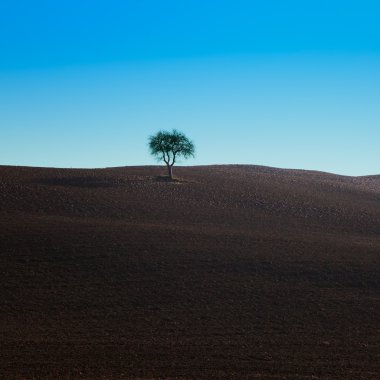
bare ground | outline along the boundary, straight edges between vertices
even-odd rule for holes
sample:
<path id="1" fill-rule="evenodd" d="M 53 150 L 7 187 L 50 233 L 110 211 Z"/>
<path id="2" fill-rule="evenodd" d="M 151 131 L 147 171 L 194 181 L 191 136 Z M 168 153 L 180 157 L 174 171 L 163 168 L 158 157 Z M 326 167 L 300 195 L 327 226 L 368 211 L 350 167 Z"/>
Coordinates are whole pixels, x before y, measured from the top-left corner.
<path id="1" fill-rule="evenodd" d="M 6 379 L 267 379 L 380 379 L 380 177 L 345 177 L 325 173 L 231 165 L 176 168 L 177 182 L 165 181 L 164 170 L 157 167 L 132 167 L 97 170 L 79 170 L 0 167 L 0 377 Z"/>

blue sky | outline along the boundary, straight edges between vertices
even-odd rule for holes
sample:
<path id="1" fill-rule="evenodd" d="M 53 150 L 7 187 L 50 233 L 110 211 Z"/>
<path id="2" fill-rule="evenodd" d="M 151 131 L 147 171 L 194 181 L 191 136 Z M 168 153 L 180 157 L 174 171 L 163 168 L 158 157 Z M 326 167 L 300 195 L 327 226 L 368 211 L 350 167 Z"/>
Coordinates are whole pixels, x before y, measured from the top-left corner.
<path id="1" fill-rule="evenodd" d="M 320 170 L 351 175 L 380 174 L 380 29 L 378 21 L 380 6 L 376 1 L 320 1 L 132 0 L 93 0 L 19 1 L 0 2 L 0 164 L 71 167 L 96 167 L 156 164 L 147 149 L 147 137 L 158 130 L 177 128 L 194 140 L 197 148 L 196 158 L 182 163 L 191 165 L 240 163 Z"/>

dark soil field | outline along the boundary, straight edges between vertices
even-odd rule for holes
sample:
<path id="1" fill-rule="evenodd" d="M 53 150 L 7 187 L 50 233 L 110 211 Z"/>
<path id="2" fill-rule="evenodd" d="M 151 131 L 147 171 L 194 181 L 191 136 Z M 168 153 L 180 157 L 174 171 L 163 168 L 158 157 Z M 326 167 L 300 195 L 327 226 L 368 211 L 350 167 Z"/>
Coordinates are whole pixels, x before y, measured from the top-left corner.
<path id="1" fill-rule="evenodd" d="M 0 167 L 0 378 L 5 379 L 351 379 L 380 379 L 380 177 L 347 177 L 318 172 L 231 165 L 176 168 L 177 182 L 166 182 L 163 169 L 158 167 L 133 167 L 98 170 L 73 170 L 14 167 Z"/>

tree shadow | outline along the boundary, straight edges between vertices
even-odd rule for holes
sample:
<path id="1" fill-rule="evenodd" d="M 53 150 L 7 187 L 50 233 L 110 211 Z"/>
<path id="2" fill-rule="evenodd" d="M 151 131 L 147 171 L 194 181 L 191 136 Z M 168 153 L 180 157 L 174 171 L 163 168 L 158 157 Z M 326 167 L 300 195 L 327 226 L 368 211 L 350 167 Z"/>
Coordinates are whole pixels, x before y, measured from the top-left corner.
<path id="1" fill-rule="evenodd" d="M 170 183 L 180 184 L 189 183 L 195 182 L 193 181 L 186 180 L 182 178 L 175 177 L 171 179 L 169 176 L 161 175 L 162 176 L 157 176 L 153 177 L 153 180 L 157 182 Z"/>
<path id="2" fill-rule="evenodd" d="M 171 179 L 170 177 L 165 175 L 160 175 L 162 176 L 157 176 L 153 177 L 154 180 L 158 182 L 167 182 L 172 183 L 178 181 L 175 178 Z"/>

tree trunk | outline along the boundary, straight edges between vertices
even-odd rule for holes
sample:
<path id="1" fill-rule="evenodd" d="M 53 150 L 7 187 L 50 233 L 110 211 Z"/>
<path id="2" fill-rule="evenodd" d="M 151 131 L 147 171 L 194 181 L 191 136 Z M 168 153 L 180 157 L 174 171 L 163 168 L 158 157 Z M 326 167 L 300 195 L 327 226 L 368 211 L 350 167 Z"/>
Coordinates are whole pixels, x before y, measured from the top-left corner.
<path id="1" fill-rule="evenodd" d="M 167 165 L 168 171 L 168 173 L 170 180 L 173 180 L 173 176 L 172 171 L 173 173 L 172 169 L 172 165 Z"/>

